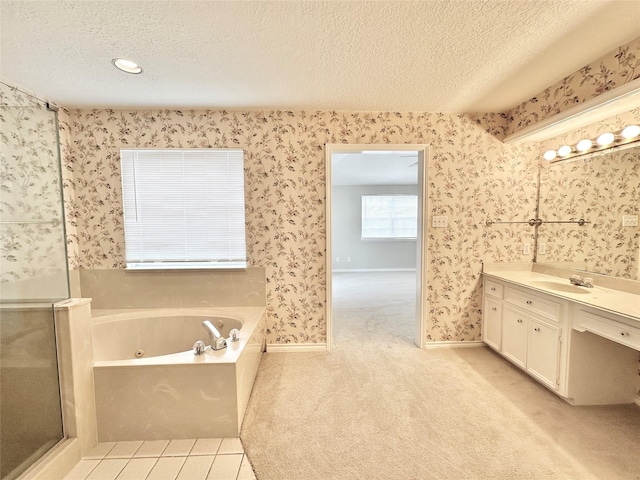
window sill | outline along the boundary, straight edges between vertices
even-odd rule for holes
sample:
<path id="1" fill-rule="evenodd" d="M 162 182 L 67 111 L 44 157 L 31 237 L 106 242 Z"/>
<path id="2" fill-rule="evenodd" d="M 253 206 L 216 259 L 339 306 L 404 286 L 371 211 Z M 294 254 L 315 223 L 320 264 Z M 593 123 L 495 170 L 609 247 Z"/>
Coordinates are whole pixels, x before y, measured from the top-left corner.
<path id="1" fill-rule="evenodd" d="M 128 271 L 157 271 L 168 270 L 173 271 L 180 270 L 184 271 L 199 270 L 214 270 L 218 271 L 225 270 L 247 270 L 247 262 L 221 262 L 217 263 L 209 262 L 193 262 L 195 263 L 184 262 L 166 263 L 158 262 L 156 263 L 127 263 L 125 269 Z"/>
<path id="2" fill-rule="evenodd" d="M 383 238 L 361 238 L 362 243 L 363 242 L 414 242 L 418 239 L 416 238 L 401 238 L 389 237 L 385 237 Z"/>

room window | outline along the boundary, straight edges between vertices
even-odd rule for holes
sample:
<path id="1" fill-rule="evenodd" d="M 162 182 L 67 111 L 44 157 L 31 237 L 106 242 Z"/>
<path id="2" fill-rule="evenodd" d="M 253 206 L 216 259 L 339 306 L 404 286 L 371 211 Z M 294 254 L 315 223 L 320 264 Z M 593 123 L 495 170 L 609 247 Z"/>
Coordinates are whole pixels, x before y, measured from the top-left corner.
<path id="1" fill-rule="evenodd" d="M 121 155 L 126 261 L 126 269 L 246 268 L 246 258 L 243 158 L 243 151 L 239 149 L 121 149 Z"/>
<path id="2" fill-rule="evenodd" d="M 361 236 L 363 240 L 384 239 L 417 239 L 417 210 L 418 204 L 417 195 L 362 195 L 362 231 Z"/>

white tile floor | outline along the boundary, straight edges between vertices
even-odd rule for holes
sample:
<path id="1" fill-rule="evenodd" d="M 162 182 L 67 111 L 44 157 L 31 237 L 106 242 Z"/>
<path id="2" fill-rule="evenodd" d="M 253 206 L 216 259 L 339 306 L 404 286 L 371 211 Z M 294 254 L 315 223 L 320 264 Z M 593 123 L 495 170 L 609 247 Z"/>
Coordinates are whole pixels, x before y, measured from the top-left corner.
<path id="1" fill-rule="evenodd" d="M 64 480 L 255 480 L 255 476 L 248 460 L 244 454 L 243 446 L 238 438 L 213 439 L 203 439 L 111 442 L 100 443 L 79 462 Z"/>

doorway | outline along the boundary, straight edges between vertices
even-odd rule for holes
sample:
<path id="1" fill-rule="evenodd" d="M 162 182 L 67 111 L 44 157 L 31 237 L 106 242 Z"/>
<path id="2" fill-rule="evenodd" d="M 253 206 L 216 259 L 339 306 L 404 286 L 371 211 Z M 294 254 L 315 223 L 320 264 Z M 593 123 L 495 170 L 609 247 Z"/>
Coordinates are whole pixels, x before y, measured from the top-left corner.
<path id="1" fill-rule="evenodd" d="M 372 313 L 379 306 L 375 316 L 377 325 L 368 324 L 370 333 L 390 318 L 398 318 L 402 325 L 382 325 L 382 327 L 403 329 L 405 336 L 421 349 L 425 340 L 426 297 L 423 286 L 426 278 L 426 223 L 423 219 L 426 212 L 428 146 L 423 144 L 360 144 L 356 145 L 329 144 L 325 145 L 326 181 L 327 255 L 326 260 L 327 284 L 327 350 L 332 350 L 339 322 L 349 316 L 349 308 L 360 302 Z M 408 211 L 414 211 L 413 227 L 404 221 Z M 381 216 L 397 218 L 378 221 Z"/>

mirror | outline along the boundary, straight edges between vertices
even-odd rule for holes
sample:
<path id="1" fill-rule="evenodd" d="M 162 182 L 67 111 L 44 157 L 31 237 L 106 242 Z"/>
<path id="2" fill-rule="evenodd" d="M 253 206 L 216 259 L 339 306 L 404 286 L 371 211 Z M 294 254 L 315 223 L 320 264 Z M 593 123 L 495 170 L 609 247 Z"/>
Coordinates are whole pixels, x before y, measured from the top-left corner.
<path id="1" fill-rule="evenodd" d="M 593 156 L 579 157 L 573 160 L 542 165 L 540 173 L 539 216 L 544 222 L 538 229 L 537 243 L 538 247 L 536 262 L 572 268 L 624 278 L 640 280 L 640 228 L 637 223 L 640 213 L 640 145 L 633 148 L 605 152 Z M 573 223 L 545 223 L 556 221 L 576 221 L 580 219 L 590 222 L 583 226 Z"/>

